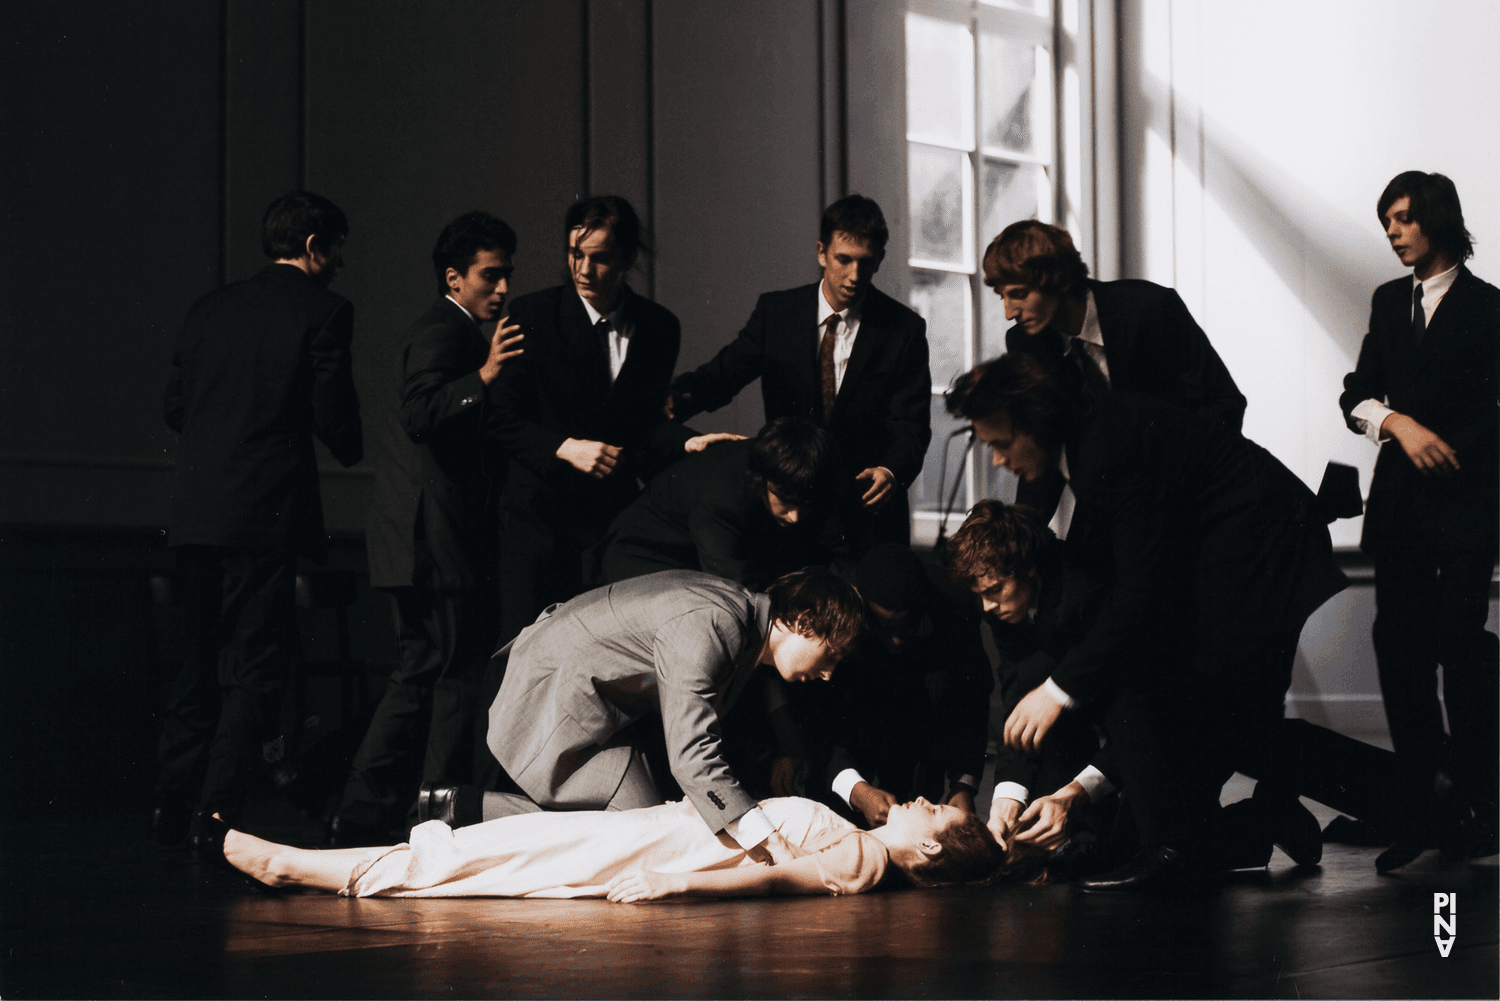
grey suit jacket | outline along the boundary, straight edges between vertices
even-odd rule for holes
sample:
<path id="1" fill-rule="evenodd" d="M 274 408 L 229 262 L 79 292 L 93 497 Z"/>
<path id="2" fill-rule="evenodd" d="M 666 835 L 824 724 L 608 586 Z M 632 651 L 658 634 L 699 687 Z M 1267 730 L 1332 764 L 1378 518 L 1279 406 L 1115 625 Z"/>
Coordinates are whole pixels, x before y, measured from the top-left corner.
<path id="1" fill-rule="evenodd" d="M 623 777 L 631 755 L 630 744 L 611 739 L 624 727 L 653 712 L 660 712 L 672 773 L 711 830 L 719 831 L 756 805 L 739 784 L 722 756 L 719 723 L 753 672 L 770 623 L 770 598 L 708 573 L 675 570 L 642 576 L 594 590 L 549 609 L 512 643 L 504 681 L 490 713 L 488 744 L 507 773 L 541 807 L 557 809 L 598 808 L 609 800 Z"/>

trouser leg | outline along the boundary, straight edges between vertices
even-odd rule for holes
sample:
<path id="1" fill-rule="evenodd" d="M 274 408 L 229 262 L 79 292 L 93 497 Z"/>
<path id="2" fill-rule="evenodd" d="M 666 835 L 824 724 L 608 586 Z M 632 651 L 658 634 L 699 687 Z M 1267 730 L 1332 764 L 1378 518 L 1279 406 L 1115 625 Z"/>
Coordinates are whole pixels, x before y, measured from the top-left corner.
<path id="1" fill-rule="evenodd" d="M 238 813 L 252 777 L 266 764 L 280 760 L 286 750 L 280 726 L 280 700 L 292 671 L 296 645 L 294 611 L 295 557 L 283 554 L 238 551 L 226 555 L 222 614 L 227 640 L 219 660 L 219 681 L 223 695 L 219 724 L 209 751 L 207 772 L 198 807 L 206 812 L 223 812 L 227 818 Z"/>
<path id="2" fill-rule="evenodd" d="M 1383 700 L 1393 746 L 1415 773 L 1430 775 L 1447 764 L 1446 740 L 1437 687 L 1438 636 L 1434 628 L 1438 613 L 1437 563 L 1430 554 L 1406 550 L 1377 554 L 1375 561 L 1376 616 L 1372 633 Z"/>
<path id="3" fill-rule="evenodd" d="M 1500 640 L 1485 628 L 1489 607 L 1489 587 L 1495 565 L 1493 553 L 1458 553 L 1439 556 L 1437 588 L 1437 656 L 1443 668 L 1444 702 L 1449 723 L 1452 774 L 1459 787 L 1473 803 L 1494 804 L 1500 777 L 1500 710 Z"/>
<path id="4" fill-rule="evenodd" d="M 201 789 L 206 768 L 208 750 L 218 723 L 221 699 L 218 677 L 218 661 L 223 642 L 221 611 L 224 577 L 219 550 L 202 546 L 185 546 L 176 548 L 177 582 L 184 613 L 183 660 L 166 693 L 158 751 L 159 773 L 156 788 L 157 800 L 180 800 L 190 805 L 195 802 Z"/>
<path id="5" fill-rule="evenodd" d="M 452 605 L 439 593 L 425 588 L 402 588 L 392 593 L 399 659 L 353 760 L 338 812 L 346 821 L 368 827 L 391 823 L 414 801 L 419 773 L 420 750 L 427 738 L 433 702 L 433 688 L 453 645 Z"/>
<path id="6" fill-rule="evenodd" d="M 644 808 L 659 805 L 665 802 L 652 776 L 644 751 L 638 747 L 632 749 L 631 760 L 618 787 L 606 806 L 606 810 L 617 811 Z"/>
<path id="7" fill-rule="evenodd" d="M 484 741 L 490 703 L 483 698 L 498 631 L 495 592 L 487 587 L 454 593 L 446 598 L 452 628 L 446 657 L 432 693 L 431 720 L 421 781 L 443 784 L 473 783 L 481 788 L 490 788 L 495 777 L 489 763 L 494 761 Z"/>

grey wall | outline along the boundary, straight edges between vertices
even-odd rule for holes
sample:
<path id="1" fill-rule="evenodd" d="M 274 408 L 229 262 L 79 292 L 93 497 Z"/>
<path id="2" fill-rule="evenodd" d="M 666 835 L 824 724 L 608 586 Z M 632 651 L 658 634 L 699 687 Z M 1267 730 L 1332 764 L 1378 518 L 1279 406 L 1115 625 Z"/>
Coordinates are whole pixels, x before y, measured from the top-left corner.
<path id="1" fill-rule="evenodd" d="M 836 0 L 700 3 L 689 0 L 550 0 L 546 3 L 229 0 L 209 3 L 6 5 L 0 143 L 5 229 L 0 321 L 7 363 L 0 384 L 0 524 L 142 527 L 163 523 L 174 438 L 160 423 L 160 395 L 175 328 L 194 298 L 260 267 L 259 216 L 273 196 L 300 185 L 340 203 L 352 221 L 345 268 L 334 288 L 356 304 L 356 378 L 368 422 L 384 408 L 386 345 L 434 294 L 427 255 L 441 225 L 461 211 L 483 207 L 508 219 L 519 234 L 515 295 L 556 283 L 562 272 L 560 218 L 569 201 L 586 193 L 618 192 L 630 198 L 656 233 L 659 252 L 634 280 L 684 321 L 683 365 L 697 365 L 739 329 L 759 292 L 814 280 L 817 213 L 843 186 L 841 79 L 843 3 Z M 324 493 L 330 531 L 359 531 L 369 476 L 363 467 L 324 470 Z M 761 422 L 755 387 L 734 404 L 696 424 L 752 432 Z"/>

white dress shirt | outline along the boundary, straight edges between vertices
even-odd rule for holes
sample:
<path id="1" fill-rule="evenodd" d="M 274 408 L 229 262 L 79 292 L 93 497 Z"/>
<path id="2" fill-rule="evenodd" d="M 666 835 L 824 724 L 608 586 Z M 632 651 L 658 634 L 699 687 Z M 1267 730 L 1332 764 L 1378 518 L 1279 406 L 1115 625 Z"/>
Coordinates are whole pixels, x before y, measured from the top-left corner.
<path id="1" fill-rule="evenodd" d="M 598 312 L 588 300 L 580 295 L 579 297 L 589 317 L 591 326 L 596 327 L 601 319 L 608 321 L 608 343 L 611 384 L 617 377 L 625 362 L 634 329 L 632 324 L 621 317 L 618 304 L 614 312 L 606 316 Z"/>
<path id="2" fill-rule="evenodd" d="M 835 311 L 828 301 L 826 287 L 820 283 L 820 294 L 818 298 L 818 325 L 821 332 L 819 336 L 819 345 L 821 349 L 822 338 L 827 335 L 827 324 L 830 316 L 839 315 L 839 320 L 835 329 L 834 359 L 835 367 L 835 392 L 840 389 L 860 326 L 862 301 L 857 301 L 840 311 Z"/>
<path id="3" fill-rule="evenodd" d="M 1370 440 L 1378 444 L 1389 438 L 1381 435 L 1381 425 L 1394 411 L 1382 401 L 1367 399 L 1352 407 L 1351 414 L 1359 423 L 1361 430 Z M 1457 277 L 1458 264 L 1446 271 L 1422 282 L 1413 274 L 1414 289 L 1421 286 L 1423 312 L 1429 325 L 1437 308 Z M 1414 316 L 1414 303 L 1409 312 L 1409 317 Z"/>

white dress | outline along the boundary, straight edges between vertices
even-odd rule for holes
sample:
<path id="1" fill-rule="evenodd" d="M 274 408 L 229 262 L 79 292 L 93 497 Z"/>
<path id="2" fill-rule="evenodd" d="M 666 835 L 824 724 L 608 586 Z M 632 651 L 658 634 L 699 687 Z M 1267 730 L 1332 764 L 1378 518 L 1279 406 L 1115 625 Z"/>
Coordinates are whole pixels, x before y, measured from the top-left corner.
<path id="1" fill-rule="evenodd" d="M 414 827 L 410 841 L 355 867 L 341 895 L 410 897 L 485 896 L 571 898 L 604 896 L 608 882 L 619 873 L 636 868 L 672 873 L 704 871 L 756 864 L 730 838 L 711 833 L 689 801 L 627 811 L 543 812 L 507 817 L 455 830 L 436 820 Z M 775 798 L 759 804 L 787 842 L 816 854 L 822 880 L 832 894 L 862 892 L 881 880 L 889 860 L 883 844 L 818 802 L 800 798 Z"/>

